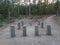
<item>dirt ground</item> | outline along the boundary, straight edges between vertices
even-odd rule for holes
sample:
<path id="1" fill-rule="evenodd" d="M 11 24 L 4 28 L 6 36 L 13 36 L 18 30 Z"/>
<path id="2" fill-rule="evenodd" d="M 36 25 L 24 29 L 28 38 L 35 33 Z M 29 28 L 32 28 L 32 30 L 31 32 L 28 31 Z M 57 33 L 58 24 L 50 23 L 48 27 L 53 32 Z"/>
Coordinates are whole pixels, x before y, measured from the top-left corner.
<path id="1" fill-rule="evenodd" d="M 41 25 L 38 25 L 38 24 L 38 22 L 32 23 L 35 21 L 28 19 L 23 19 L 20 20 L 13 23 L 9 24 L 3 28 L 0 29 L 0 45 L 60 45 L 60 28 L 55 22 L 54 24 L 53 17 L 55 16 L 50 16 L 42 20 L 39 19 L 40 22 L 44 22 L 44 28 L 41 28 Z M 25 37 L 23 37 L 23 32 L 22 34 L 23 31 L 22 26 L 20 30 L 16 29 L 19 28 L 17 26 L 18 22 L 21 22 L 23 20 L 24 22 L 24 26 L 26 26 L 27 32 L 27 36 Z M 11 33 L 10 35 L 11 31 L 10 33 L 10 27 L 11 25 L 15 26 L 15 31 L 16 37 L 12 38 L 10 37 Z M 47 27 L 46 29 L 47 25 L 51 25 L 51 29 L 52 35 L 50 36 L 46 35 Z M 38 26 L 39 28 L 38 27 L 39 35 L 40 36 L 35 36 L 35 27 L 37 24 Z M 32 25 L 31 27 L 29 23 L 30 23 L 31 21 Z"/>

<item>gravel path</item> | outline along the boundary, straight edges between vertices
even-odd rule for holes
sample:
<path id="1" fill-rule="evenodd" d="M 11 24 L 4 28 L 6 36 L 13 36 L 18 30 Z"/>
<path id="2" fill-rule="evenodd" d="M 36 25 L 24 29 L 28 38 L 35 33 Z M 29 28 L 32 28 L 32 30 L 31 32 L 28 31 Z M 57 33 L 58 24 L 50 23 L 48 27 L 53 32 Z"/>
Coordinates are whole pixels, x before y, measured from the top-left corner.
<path id="1" fill-rule="evenodd" d="M 22 27 L 21 30 L 17 30 L 17 26 L 18 22 L 22 21 L 21 20 L 16 22 L 13 24 L 11 24 L 6 27 L 2 30 L 0 30 L 0 45 L 60 45 L 60 28 L 56 25 L 58 24 L 53 23 L 53 19 L 52 21 L 53 16 L 52 16 L 48 17 L 48 18 L 44 20 L 44 28 L 42 30 L 42 27 L 41 29 L 39 25 L 39 32 L 40 36 L 35 36 L 35 25 L 37 25 L 37 21 L 34 25 L 33 23 L 32 26 L 29 26 L 29 22 L 27 18 L 27 20 L 25 20 L 25 24 L 27 28 L 27 37 L 23 37 L 22 34 Z M 11 38 L 10 35 L 10 25 L 14 25 L 16 27 L 15 32 L 16 30 L 16 37 L 15 38 Z M 46 33 L 46 27 L 47 25 L 51 25 L 52 29 L 52 36 L 47 36 Z"/>

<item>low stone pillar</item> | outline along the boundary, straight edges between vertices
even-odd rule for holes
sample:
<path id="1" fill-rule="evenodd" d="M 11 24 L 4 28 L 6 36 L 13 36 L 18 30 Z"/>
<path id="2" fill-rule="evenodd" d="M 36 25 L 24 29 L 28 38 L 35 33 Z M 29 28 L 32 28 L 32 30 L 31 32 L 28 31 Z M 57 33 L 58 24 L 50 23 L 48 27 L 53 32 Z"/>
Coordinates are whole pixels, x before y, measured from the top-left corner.
<path id="1" fill-rule="evenodd" d="M 21 25 L 23 28 L 24 22 L 24 21 L 21 21 Z"/>
<path id="2" fill-rule="evenodd" d="M 40 25 L 40 21 L 38 21 L 38 25 Z"/>
<path id="3" fill-rule="evenodd" d="M 32 26 L 32 22 L 29 22 L 30 26 Z"/>
<path id="4" fill-rule="evenodd" d="M 35 36 L 39 36 L 38 26 L 35 26 Z"/>
<path id="5" fill-rule="evenodd" d="M 26 30 L 26 26 L 23 26 L 23 36 L 27 36 Z"/>
<path id="6" fill-rule="evenodd" d="M 16 36 L 15 33 L 15 27 L 14 26 L 10 26 L 11 36 L 11 37 L 15 37 Z"/>
<path id="7" fill-rule="evenodd" d="M 20 26 L 20 23 L 18 23 L 18 31 L 21 27 Z"/>
<path id="8" fill-rule="evenodd" d="M 51 25 L 47 25 L 47 35 L 51 35 Z"/>
<path id="9" fill-rule="evenodd" d="M 42 21 L 41 26 L 41 28 L 44 28 L 44 23 Z"/>

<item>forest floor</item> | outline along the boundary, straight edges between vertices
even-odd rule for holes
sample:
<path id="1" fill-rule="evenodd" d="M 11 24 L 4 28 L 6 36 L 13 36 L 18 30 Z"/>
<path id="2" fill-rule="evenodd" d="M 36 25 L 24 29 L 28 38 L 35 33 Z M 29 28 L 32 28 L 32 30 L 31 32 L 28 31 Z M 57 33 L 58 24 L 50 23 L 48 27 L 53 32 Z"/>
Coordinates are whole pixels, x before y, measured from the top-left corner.
<path id="1" fill-rule="evenodd" d="M 56 16 L 52 15 L 54 16 L 50 16 L 43 19 L 37 19 L 39 20 L 37 21 L 34 21 L 30 19 L 25 19 L 27 18 L 23 19 L 19 20 L 13 23 L 9 24 L 6 26 L 3 27 L 5 28 L 0 28 L 0 45 L 60 45 L 60 27 L 56 24 L 54 19 L 52 19 Z M 21 36 L 23 35 L 22 31 L 23 32 L 22 26 L 20 30 L 18 30 L 18 26 L 17 26 L 19 21 L 20 22 L 23 20 L 24 22 L 25 27 L 26 25 L 27 31 L 27 36 L 25 37 Z M 15 31 L 16 37 L 12 38 L 10 36 L 10 26 L 13 25 L 15 26 Z M 47 28 L 47 25 L 51 25 L 51 29 L 52 35 L 50 36 L 46 35 L 47 30 L 46 26 Z M 39 36 L 35 36 L 35 26 L 37 25 L 40 27 L 38 28 L 39 34 Z M 39 25 L 38 24 L 38 21 L 42 22 L 44 23 L 44 28 L 41 28 L 41 25 Z M 31 27 L 29 23 L 30 23 L 31 21 L 32 25 Z"/>

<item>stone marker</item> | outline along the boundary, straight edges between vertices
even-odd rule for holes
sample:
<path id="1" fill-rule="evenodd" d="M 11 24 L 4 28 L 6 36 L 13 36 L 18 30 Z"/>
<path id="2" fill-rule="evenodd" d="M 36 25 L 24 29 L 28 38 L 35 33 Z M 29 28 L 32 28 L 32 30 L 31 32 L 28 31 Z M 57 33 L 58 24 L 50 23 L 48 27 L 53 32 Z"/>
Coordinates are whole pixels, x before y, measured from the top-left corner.
<path id="1" fill-rule="evenodd" d="M 47 35 L 51 35 L 51 25 L 47 25 Z"/>
<path id="2" fill-rule="evenodd" d="M 23 28 L 24 22 L 24 21 L 21 21 L 21 25 Z"/>
<path id="3" fill-rule="evenodd" d="M 18 31 L 21 27 L 20 26 L 20 23 L 18 23 Z"/>
<path id="4" fill-rule="evenodd" d="M 32 22 L 31 21 L 29 22 L 30 26 L 32 26 Z"/>
<path id="5" fill-rule="evenodd" d="M 38 21 L 38 25 L 40 25 L 40 21 Z"/>
<path id="6" fill-rule="evenodd" d="M 42 21 L 41 26 L 41 28 L 44 28 L 44 25 Z"/>
<path id="7" fill-rule="evenodd" d="M 23 26 L 23 36 L 27 36 L 26 31 L 26 26 Z"/>
<path id="8" fill-rule="evenodd" d="M 16 36 L 15 33 L 15 27 L 14 26 L 10 26 L 11 36 L 11 37 L 15 37 Z"/>
<path id="9" fill-rule="evenodd" d="M 35 36 L 39 36 L 38 26 L 35 26 Z"/>

